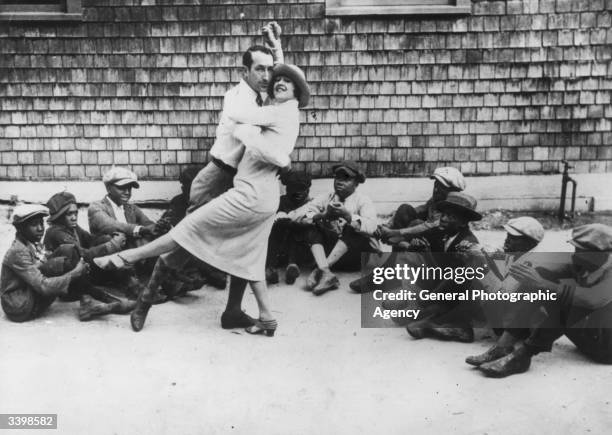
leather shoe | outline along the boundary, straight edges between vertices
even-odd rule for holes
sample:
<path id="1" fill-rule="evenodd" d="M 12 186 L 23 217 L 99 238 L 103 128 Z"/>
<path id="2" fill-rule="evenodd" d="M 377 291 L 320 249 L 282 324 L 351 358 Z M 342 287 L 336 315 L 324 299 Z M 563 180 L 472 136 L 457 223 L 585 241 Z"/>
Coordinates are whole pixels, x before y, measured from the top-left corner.
<path id="1" fill-rule="evenodd" d="M 406 327 L 406 329 L 409 335 L 415 339 L 422 339 L 426 337 L 426 328 L 420 327 L 415 325 L 411 325 Z"/>
<path id="2" fill-rule="evenodd" d="M 146 302 L 139 298 L 136 303 L 136 305 L 130 316 L 130 321 L 132 328 L 135 332 L 142 330 L 148 313 L 152 305 L 150 302 Z"/>
<path id="3" fill-rule="evenodd" d="M 87 321 L 99 316 L 111 313 L 114 305 L 110 304 L 101 302 L 94 299 L 88 295 L 83 295 L 81 298 L 78 315 L 80 321 Z"/>
<path id="4" fill-rule="evenodd" d="M 485 352 L 479 355 L 472 356 L 468 356 L 465 360 L 466 363 L 475 366 L 479 366 L 485 363 L 491 362 L 503 357 L 509 354 L 514 350 L 513 346 L 502 346 L 494 345 Z"/>
<path id="5" fill-rule="evenodd" d="M 426 322 L 419 322 L 406 328 L 407 332 L 415 339 L 420 339 L 428 337 L 446 341 L 456 341 L 466 343 L 470 343 L 474 341 L 474 333 L 472 327 L 464 326 L 460 327 L 448 325 L 437 325 L 431 322 L 424 321 Z"/>
<path id="6" fill-rule="evenodd" d="M 307 279 L 306 288 L 311 291 L 312 290 L 316 287 L 320 280 L 323 273 L 324 272 L 320 269 L 316 267 L 311 273 Z"/>
<path id="7" fill-rule="evenodd" d="M 339 286 L 339 281 L 337 276 L 330 272 L 326 271 L 323 272 L 319 282 L 312 290 L 313 294 L 320 296 L 328 291 L 337 289 Z"/>
<path id="8" fill-rule="evenodd" d="M 348 285 L 354 292 L 359 293 L 366 293 L 375 291 L 372 285 L 372 275 L 370 274 L 353 281 Z"/>
<path id="9" fill-rule="evenodd" d="M 480 370 L 488 377 L 501 378 L 516 374 L 524 373 L 529 369 L 532 355 L 525 347 L 520 347 L 511 353 L 501 358 L 494 361 L 482 364 L 477 368 Z"/>
<path id="10" fill-rule="evenodd" d="M 285 282 L 290 285 L 295 283 L 296 279 L 298 278 L 300 274 L 300 270 L 297 264 L 293 263 L 292 263 L 287 266 L 285 274 Z"/>
<path id="11" fill-rule="evenodd" d="M 119 299 L 119 300 L 110 304 L 113 306 L 111 313 L 116 314 L 125 314 L 129 313 L 136 307 L 137 303 L 136 301 L 132 300 L 123 299 Z"/>
<path id="12" fill-rule="evenodd" d="M 255 320 L 244 312 L 242 311 L 224 311 L 221 316 L 221 326 L 223 329 L 246 328 L 255 324 Z"/>
<path id="13" fill-rule="evenodd" d="M 444 325 L 443 326 L 435 327 L 431 328 L 428 332 L 432 338 L 435 338 L 446 341 L 456 341 L 464 343 L 470 343 L 474 341 L 474 330 L 470 327 L 460 327 Z"/>
<path id="14" fill-rule="evenodd" d="M 278 271 L 274 268 L 269 267 L 271 268 L 266 268 L 265 273 L 266 282 L 269 284 L 278 284 L 279 282 L 279 276 Z"/>

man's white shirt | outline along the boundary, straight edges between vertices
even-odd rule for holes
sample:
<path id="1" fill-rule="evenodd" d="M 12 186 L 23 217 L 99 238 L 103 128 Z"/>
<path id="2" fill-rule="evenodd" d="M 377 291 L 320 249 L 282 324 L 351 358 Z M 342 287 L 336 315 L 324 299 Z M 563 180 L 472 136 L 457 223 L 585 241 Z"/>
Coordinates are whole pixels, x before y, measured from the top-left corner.
<path id="1" fill-rule="evenodd" d="M 231 135 L 236 124 L 226 115 L 226 109 L 232 105 L 243 108 L 251 108 L 254 110 L 258 108 L 257 97 L 260 96 L 264 102 L 263 96 L 248 85 L 243 78 L 239 83 L 227 92 L 224 97 L 223 106 L 223 110 L 220 116 L 220 120 L 216 132 L 216 139 L 210 151 L 210 155 L 215 158 L 232 167 L 236 168 L 244 152 L 244 145 L 237 139 Z"/>

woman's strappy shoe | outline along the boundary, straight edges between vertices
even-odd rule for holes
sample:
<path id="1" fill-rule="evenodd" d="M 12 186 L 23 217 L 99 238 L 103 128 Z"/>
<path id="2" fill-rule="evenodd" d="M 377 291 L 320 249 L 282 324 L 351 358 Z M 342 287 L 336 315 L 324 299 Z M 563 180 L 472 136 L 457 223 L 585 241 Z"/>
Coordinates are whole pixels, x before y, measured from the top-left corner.
<path id="1" fill-rule="evenodd" d="M 265 320 L 257 319 L 254 325 L 246 328 L 245 331 L 250 334 L 264 334 L 269 337 L 273 337 L 276 329 L 277 329 L 277 321 L 273 320 L 263 321 Z"/>
<path id="2" fill-rule="evenodd" d="M 117 270 L 126 269 L 132 267 L 132 263 L 129 262 L 123 258 L 119 253 L 114 254 L 96 258 L 93 259 L 94 263 L 102 270 Z"/>

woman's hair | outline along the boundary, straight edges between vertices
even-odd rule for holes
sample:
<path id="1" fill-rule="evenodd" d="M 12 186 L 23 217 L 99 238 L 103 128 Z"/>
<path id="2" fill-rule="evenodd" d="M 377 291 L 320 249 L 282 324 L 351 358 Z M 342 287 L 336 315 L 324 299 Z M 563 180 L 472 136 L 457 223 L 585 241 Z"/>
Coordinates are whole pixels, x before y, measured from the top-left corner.
<path id="1" fill-rule="evenodd" d="M 296 100 L 300 101 L 301 95 L 301 90 L 290 77 L 285 76 L 287 75 L 280 74 L 272 79 L 269 84 L 267 91 L 269 97 L 273 99 L 274 97 L 274 84 L 277 78 L 283 76 L 281 77 L 285 77 L 291 81 L 294 85 L 294 96 Z"/>

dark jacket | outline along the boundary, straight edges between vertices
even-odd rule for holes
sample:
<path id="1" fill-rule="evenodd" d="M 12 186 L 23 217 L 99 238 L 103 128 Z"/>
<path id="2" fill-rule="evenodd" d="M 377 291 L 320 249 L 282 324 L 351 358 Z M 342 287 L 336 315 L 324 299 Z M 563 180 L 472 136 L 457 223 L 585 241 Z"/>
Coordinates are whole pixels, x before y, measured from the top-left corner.
<path id="1" fill-rule="evenodd" d="M 156 235 L 159 236 L 168 232 L 172 228 L 176 226 L 186 215 L 189 204 L 189 195 L 179 194 L 171 199 L 168 209 L 167 209 L 156 223 Z"/>
<path id="2" fill-rule="evenodd" d="M 26 293 L 31 291 L 44 296 L 52 296 L 66 292 L 71 281 L 71 276 L 67 274 L 54 277 L 46 277 L 39 269 L 43 263 L 40 259 L 40 253 L 34 245 L 17 236 L 6 253 L 3 260 L 0 275 L 0 290 L 3 307 L 13 307 L 17 309 L 30 296 Z"/>
<path id="3" fill-rule="evenodd" d="M 115 232 L 122 232 L 131 237 L 136 226 L 145 226 L 153 223 L 142 211 L 138 206 L 129 203 L 124 205 L 124 210 L 127 223 L 119 222 L 116 218 L 108 197 L 103 198 L 105 199 L 91 203 L 88 209 L 88 213 L 89 227 L 91 232 L 94 236 L 98 236 L 104 234 L 110 235 Z"/>
<path id="4" fill-rule="evenodd" d="M 60 245 L 67 244 L 76 246 L 81 256 L 86 262 L 90 263 L 93 258 L 111 254 L 120 250 L 122 248 L 109 241 L 105 243 L 94 245 L 94 237 L 88 232 L 79 226 L 73 229 L 57 224 L 53 224 L 46 230 L 43 242 L 46 250 L 53 253 Z"/>

